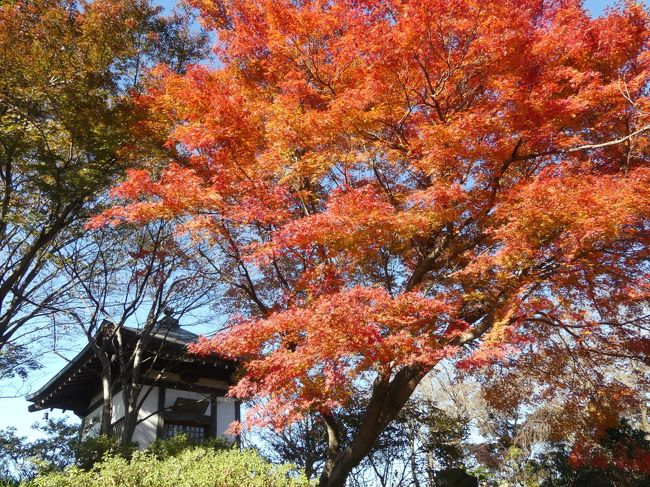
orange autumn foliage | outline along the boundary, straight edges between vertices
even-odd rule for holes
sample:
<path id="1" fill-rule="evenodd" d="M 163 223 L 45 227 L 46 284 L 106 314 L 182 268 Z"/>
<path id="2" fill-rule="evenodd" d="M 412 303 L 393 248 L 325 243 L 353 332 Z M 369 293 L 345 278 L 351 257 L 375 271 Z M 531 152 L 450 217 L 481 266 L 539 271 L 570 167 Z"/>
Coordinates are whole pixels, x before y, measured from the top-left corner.
<path id="1" fill-rule="evenodd" d="M 184 230 L 212 241 L 229 288 L 227 307 L 233 318 L 227 330 L 193 348 L 196 353 L 218 353 L 243 359 L 246 374 L 231 394 L 267 398 L 258 420 L 280 426 L 310 411 L 330 414 L 361 390 L 395 395 L 398 407 L 405 393 L 442 359 L 458 360 L 468 369 L 530 356 L 559 370 L 568 353 L 608 352 L 601 359 L 648 357 L 647 313 L 650 295 L 650 195 L 649 132 L 650 26 L 647 11 L 633 1 L 594 20 L 577 0 L 265 0 L 192 0 L 217 36 L 218 67 L 195 66 L 181 77 L 161 68 L 140 103 L 152 113 L 147 129 L 168 132 L 168 143 L 185 155 L 163 170 L 135 171 L 112 193 L 121 203 L 94 220 L 92 225 L 180 217 Z M 567 348 L 553 339 L 565 335 Z"/>

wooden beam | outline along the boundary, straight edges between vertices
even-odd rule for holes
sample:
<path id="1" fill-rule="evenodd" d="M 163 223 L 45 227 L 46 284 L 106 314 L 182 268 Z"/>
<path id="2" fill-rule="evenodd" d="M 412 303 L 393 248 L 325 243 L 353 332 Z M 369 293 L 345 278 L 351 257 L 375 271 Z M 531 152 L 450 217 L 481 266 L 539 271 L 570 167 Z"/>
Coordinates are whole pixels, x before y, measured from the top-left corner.
<path id="1" fill-rule="evenodd" d="M 163 439 L 164 427 L 164 414 L 166 394 L 166 387 L 162 386 L 158 388 L 158 397 L 157 418 L 157 422 L 156 439 Z"/>
<path id="2" fill-rule="evenodd" d="M 216 438 L 218 435 L 218 428 L 217 419 L 218 407 L 217 403 L 218 399 L 216 395 L 212 394 L 210 398 L 210 435 Z"/>

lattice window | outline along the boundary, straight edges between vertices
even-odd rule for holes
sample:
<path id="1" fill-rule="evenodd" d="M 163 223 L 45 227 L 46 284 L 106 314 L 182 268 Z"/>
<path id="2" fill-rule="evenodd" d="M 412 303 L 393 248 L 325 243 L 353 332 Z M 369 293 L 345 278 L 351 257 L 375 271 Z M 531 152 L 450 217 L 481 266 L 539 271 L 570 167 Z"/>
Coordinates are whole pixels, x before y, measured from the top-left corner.
<path id="1" fill-rule="evenodd" d="M 179 434 L 183 434 L 192 439 L 199 442 L 203 442 L 206 436 L 206 426 L 201 426 L 186 424 L 180 424 L 166 421 L 164 425 L 163 434 L 163 438 L 170 438 Z"/>
<path id="2" fill-rule="evenodd" d="M 112 425 L 112 435 L 119 438 L 121 435 L 123 430 L 124 424 L 124 419 L 120 419 Z"/>

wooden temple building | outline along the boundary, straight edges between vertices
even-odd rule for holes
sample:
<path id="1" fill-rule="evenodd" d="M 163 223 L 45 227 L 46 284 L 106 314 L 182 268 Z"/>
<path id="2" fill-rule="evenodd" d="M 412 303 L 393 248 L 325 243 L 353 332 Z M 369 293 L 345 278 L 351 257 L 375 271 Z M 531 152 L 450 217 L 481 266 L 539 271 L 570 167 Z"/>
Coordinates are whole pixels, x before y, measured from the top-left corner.
<path id="1" fill-rule="evenodd" d="M 144 353 L 145 370 L 141 395 L 142 401 L 133 438 L 140 448 L 145 448 L 157 439 L 169 437 L 181 433 L 200 441 L 209 437 L 225 435 L 225 431 L 232 422 L 240 419 L 240 403 L 225 396 L 232 381 L 236 363 L 214 357 L 207 358 L 193 356 L 187 353 L 186 346 L 197 340 L 198 336 L 180 327 L 177 320 L 167 313 L 154 330 Z M 102 398 L 101 363 L 89 344 L 66 366 L 39 390 L 27 397 L 30 412 L 53 408 L 72 411 L 83 420 L 85 436 L 98 434 L 102 408 Z M 116 363 L 112 375 L 117 379 L 113 394 L 112 417 L 114 434 L 119 434 L 124 415 L 124 406 L 119 377 L 119 368 Z M 123 342 L 126 349 L 137 340 L 141 330 L 122 326 L 121 333 Z"/>

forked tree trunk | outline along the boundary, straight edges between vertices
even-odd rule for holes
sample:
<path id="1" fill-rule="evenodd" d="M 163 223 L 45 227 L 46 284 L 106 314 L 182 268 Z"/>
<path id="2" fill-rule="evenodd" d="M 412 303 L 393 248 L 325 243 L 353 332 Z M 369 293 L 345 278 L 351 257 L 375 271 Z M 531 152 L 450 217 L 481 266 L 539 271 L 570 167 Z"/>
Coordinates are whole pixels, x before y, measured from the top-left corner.
<path id="1" fill-rule="evenodd" d="M 375 445 L 379 436 L 397 416 L 411 396 L 422 379 L 436 364 L 425 365 L 413 364 L 401 368 L 391 379 L 390 376 L 378 376 L 373 385 L 371 396 L 360 427 L 349 446 L 342 450 L 339 444 L 338 426 L 332 416 L 322 415 L 328 431 L 329 446 L 328 457 L 319 482 L 319 487 L 343 487 L 350 473 L 370 452 Z M 486 310 L 475 310 L 462 316 L 464 322 L 475 324 L 473 328 L 447 342 L 450 346 L 462 346 L 475 340 L 491 329 L 494 323 L 494 307 Z"/>
<path id="2" fill-rule="evenodd" d="M 123 364 L 123 391 L 124 413 L 124 420 L 120 444 L 126 445 L 132 442 L 135 430 L 138 420 L 140 393 L 142 388 L 141 383 L 141 369 L 144 344 L 143 340 L 138 340 L 136 344 L 132 357 L 132 367 L 129 374 L 129 368 L 127 364 Z"/>
<path id="3" fill-rule="evenodd" d="M 122 445 L 126 445 L 132 442 L 135 431 L 138 421 L 139 406 L 138 404 L 141 388 L 139 384 L 132 383 L 130 386 L 130 391 L 124 398 L 124 421 L 121 434 L 120 442 Z"/>
<path id="4" fill-rule="evenodd" d="M 352 471 L 371 451 L 376 441 L 368 442 L 361 442 L 355 441 L 356 445 L 347 448 L 336 457 L 327 461 L 320 478 L 319 483 L 319 487 L 344 487 L 349 476 Z M 376 432 L 375 440 L 377 439 L 383 430 Z"/>
<path id="5" fill-rule="evenodd" d="M 416 365 L 412 365 L 403 368 L 391 379 L 387 377 L 378 377 L 373 385 L 373 391 L 367 407 L 360 427 L 355 436 L 347 447 L 341 449 L 339 428 L 334 417 L 328 414 L 321 415 L 327 427 L 329 447 L 328 457 L 319 481 L 319 487 L 344 487 L 348 477 L 352 471 L 371 451 L 375 445 L 378 438 L 388 425 L 395 419 L 410 397 L 428 370 Z"/>

